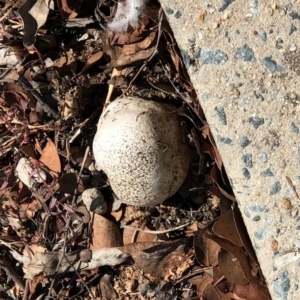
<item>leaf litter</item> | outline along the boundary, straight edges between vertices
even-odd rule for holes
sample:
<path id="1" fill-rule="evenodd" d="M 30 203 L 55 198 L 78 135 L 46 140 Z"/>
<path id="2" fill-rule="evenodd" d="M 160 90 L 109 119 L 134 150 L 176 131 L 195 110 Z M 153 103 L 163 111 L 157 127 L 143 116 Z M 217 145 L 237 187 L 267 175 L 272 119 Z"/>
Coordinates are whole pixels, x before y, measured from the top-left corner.
<path id="1" fill-rule="evenodd" d="M 1 27 L 0 31 L 1 43 L 13 60 L 4 55 L 0 62 L 5 68 L 0 75 L 0 195 L 1 199 L 0 222 L 1 271 L 0 283 L 3 287 L 0 297 L 19 299 L 74 298 L 89 299 L 179 299 L 183 298 L 212 300 L 219 299 L 271 299 L 226 174 L 221 158 L 186 70 L 179 50 L 170 27 L 157 1 L 149 2 L 139 17 L 139 27 L 119 32 L 110 31 L 107 27 L 118 10 L 116 1 L 100 0 L 96 3 L 90 0 L 48 2 L 28 0 L 0 2 Z M 110 188 L 107 177 L 93 168 L 93 155 L 89 147 L 96 131 L 96 122 L 107 102 L 120 95 L 135 96 L 175 105 L 188 131 L 188 139 L 193 152 L 193 159 L 188 177 L 179 191 L 163 203 L 154 207 L 137 207 L 121 205 Z M 107 212 L 101 215 L 88 211 L 81 200 L 81 192 L 92 187 L 99 188 L 107 204 Z"/>

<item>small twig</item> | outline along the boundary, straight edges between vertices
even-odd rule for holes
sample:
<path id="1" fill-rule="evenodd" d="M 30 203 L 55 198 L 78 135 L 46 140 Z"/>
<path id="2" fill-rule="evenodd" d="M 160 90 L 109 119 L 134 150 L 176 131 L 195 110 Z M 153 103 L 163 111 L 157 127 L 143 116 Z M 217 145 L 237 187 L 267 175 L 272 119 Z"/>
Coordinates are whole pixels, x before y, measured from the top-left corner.
<path id="1" fill-rule="evenodd" d="M 22 279 L 13 268 L 6 260 L 5 258 L 1 257 L 0 261 L 0 265 L 2 269 L 6 272 L 7 276 L 9 276 L 19 287 L 23 292 L 25 289 L 25 284 L 23 280 Z"/>
<path id="2" fill-rule="evenodd" d="M 29 288 L 29 279 L 27 279 L 26 282 L 25 287 L 25 291 L 24 289 L 22 300 L 27 300 L 29 295 L 29 291 L 30 293 Z"/>
<path id="3" fill-rule="evenodd" d="M 191 222 L 189 222 L 182 225 L 172 228 L 171 228 L 164 230 L 157 230 L 159 231 L 151 230 L 144 230 L 140 228 L 134 226 L 122 225 L 121 224 L 120 228 L 125 229 L 127 229 L 139 231 L 147 233 L 156 234 L 162 234 L 174 231 L 185 227 L 191 224 Z"/>
<path id="4" fill-rule="evenodd" d="M 114 84 L 109 84 L 109 87 L 107 95 L 104 106 L 104 110 L 107 107 L 110 102 L 111 97 L 115 86 Z M 118 68 L 114 68 L 112 72 L 111 79 L 116 76 L 119 76 L 121 74 L 121 70 Z"/>
<path id="5" fill-rule="evenodd" d="M 90 297 L 92 298 L 90 299 L 96 300 L 96 299 L 88 286 L 84 280 L 81 281 L 88 292 Z M 82 279 L 81 275 L 78 272 L 68 258 L 65 255 L 65 258 L 72 268 L 80 280 L 81 279 Z"/>
<path id="6" fill-rule="evenodd" d="M 63 259 L 67 257 L 65 256 L 66 252 L 66 248 L 68 239 L 68 235 L 67 233 L 69 229 L 71 221 L 71 215 L 68 215 L 68 216 L 65 227 L 65 234 L 63 246 L 63 254 L 60 259 L 56 267 L 54 278 L 51 283 L 49 289 L 48 294 L 46 297 L 46 299 L 50 299 L 51 297 L 51 292 L 54 285 L 55 279 L 56 275 L 57 277 L 58 271 L 59 269 Z M 71 205 L 72 210 L 74 206 L 74 205 L 78 195 L 77 196 L 78 190 L 78 186 L 80 182 L 80 180 L 84 167 L 90 149 L 89 145 L 86 149 L 81 168 L 78 175 L 77 180 L 76 188 L 75 188 L 73 197 Z"/>
<path id="7" fill-rule="evenodd" d="M 45 102 L 44 101 L 39 93 L 35 90 L 31 90 L 31 93 L 34 97 L 41 105 L 45 112 L 51 114 L 54 118 L 58 119 L 59 117 L 58 113 L 55 111 Z M 19 79 L 20 83 L 28 89 L 28 88 L 31 89 L 33 88 L 29 81 L 22 75 L 19 75 Z"/>
<path id="8" fill-rule="evenodd" d="M 175 282 L 174 285 L 176 285 L 184 280 L 195 276 L 201 274 L 205 271 L 208 270 L 213 269 L 213 267 L 206 267 L 199 269 L 193 272 L 182 277 Z"/>

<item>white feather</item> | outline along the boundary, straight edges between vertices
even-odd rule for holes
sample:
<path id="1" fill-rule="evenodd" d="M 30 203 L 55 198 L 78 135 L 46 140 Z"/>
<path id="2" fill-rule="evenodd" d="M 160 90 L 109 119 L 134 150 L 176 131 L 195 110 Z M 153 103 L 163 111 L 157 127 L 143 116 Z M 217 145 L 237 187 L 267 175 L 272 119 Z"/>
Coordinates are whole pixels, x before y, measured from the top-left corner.
<path id="1" fill-rule="evenodd" d="M 117 10 L 115 16 L 112 21 L 108 24 L 108 28 L 113 31 L 116 32 L 127 31 L 129 25 L 135 28 L 139 27 L 139 16 L 143 9 L 145 5 L 146 0 L 126 0 L 123 2 L 118 2 Z"/>

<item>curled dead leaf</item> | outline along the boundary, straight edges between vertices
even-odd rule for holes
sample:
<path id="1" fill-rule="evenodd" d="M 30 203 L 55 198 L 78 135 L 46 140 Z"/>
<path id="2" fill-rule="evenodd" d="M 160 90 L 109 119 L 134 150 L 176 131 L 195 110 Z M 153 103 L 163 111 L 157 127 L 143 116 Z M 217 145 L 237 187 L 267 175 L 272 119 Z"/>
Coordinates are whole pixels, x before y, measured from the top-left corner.
<path id="1" fill-rule="evenodd" d="M 52 176 L 57 178 L 61 172 L 61 164 L 57 150 L 57 149 L 54 143 L 49 139 L 48 139 L 47 143 L 43 151 L 39 161 L 42 163 L 42 167 L 44 167 Z"/>

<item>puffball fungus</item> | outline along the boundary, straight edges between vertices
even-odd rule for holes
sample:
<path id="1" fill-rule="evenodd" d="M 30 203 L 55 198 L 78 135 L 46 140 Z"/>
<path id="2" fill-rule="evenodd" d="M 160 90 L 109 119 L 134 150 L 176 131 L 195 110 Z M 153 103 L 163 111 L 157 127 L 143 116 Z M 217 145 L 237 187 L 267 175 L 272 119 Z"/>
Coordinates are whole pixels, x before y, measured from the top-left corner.
<path id="1" fill-rule="evenodd" d="M 99 120 L 96 134 L 93 143 L 93 151 L 97 170 L 103 170 L 106 174 L 113 190 L 121 202 L 132 205 L 141 206 L 150 206 L 158 204 L 175 194 L 182 184 L 188 173 L 190 162 L 190 154 L 185 135 L 175 108 L 168 105 L 131 97 L 117 99 L 108 105 Z"/>

